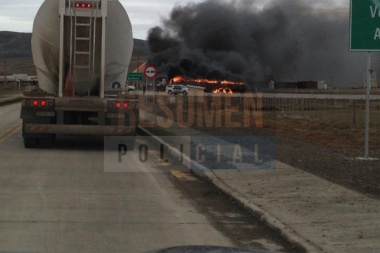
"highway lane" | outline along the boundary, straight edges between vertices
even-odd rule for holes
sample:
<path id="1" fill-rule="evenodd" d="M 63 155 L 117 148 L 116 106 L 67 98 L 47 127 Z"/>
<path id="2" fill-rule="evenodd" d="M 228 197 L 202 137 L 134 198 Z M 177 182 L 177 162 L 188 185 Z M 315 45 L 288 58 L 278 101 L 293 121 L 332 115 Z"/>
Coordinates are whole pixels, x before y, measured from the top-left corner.
<path id="1" fill-rule="evenodd" d="M 195 244 L 233 246 L 232 241 L 215 229 L 203 214 L 196 210 L 191 201 L 184 198 L 169 179 L 167 175 L 157 168 L 154 160 L 141 163 L 137 155 L 132 153 L 128 154 L 128 162 L 123 173 L 106 173 L 102 140 L 91 138 L 59 138 L 53 149 L 24 149 L 22 142 L 19 115 L 19 103 L 0 107 L 1 122 L 0 153 L 0 252 L 141 252 L 170 246 Z"/>
<path id="2" fill-rule="evenodd" d="M 100 137 L 59 136 L 52 149 L 24 149 L 21 135 L 20 104 L 0 105 L 0 252 L 145 252 L 161 248 L 182 245 L 201 245 L 238 246 L 244 248 L 260 248 L 274 251 L 301 252 L 273 231 L 264 226 L 260 221 L 223 194 L 213 185 L 189 175 L 187 169 L 175 159 L 165 155 L 165 159 L 160 159 L 159 147 L 146 141 L 150 138 L 139 136 L 136 147 L 147 144 L 149 147 L 148 156 L 137 149 L 122 156 L 119 163 L 118 153 L 106 148 L 109 142 Z"/>
<path id="3" fill-rule="evenodd" d="M 1 143 L 2 137 L 8 136 L 6 135 L 9 134 L 13 131 L 21 127 L 21 120 L 19 119 L 20 115 L 19 114 L 21 106 L 20 103 L 13 103 L 15 104 L 1 105 L 0 106 L 0 141 Z"/>

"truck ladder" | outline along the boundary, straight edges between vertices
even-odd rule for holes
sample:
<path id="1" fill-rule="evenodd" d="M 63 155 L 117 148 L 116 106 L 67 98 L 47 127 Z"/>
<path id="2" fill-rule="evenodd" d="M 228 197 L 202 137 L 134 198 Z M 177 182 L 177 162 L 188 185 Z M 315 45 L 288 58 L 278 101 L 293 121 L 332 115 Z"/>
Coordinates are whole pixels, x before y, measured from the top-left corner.
<path id="1" fill-rule="evenodd" d="M 89 96 L 94 82 L 95 71 L 96 44 L 97 19 L 105 16 L 103 12 L 106 12 L 107 0 L 85 0 L 81 1 L 69 0 L 60 0 L 61 30 L 61 41 L 60 45 L 61 49 L 60 66 L 60 73 L 59 96 Z M 69 68 L 68 73 L 64 73 L 64 68 L 65 62 L 64 55 L 64 39 L 67 35 L 70 42 L 70 51 Z M 63 35 L 64 27 L 64 15 L 70 19 L 70 34 Z M 85 6 L 84 7 L 76 6 L 80 4 Z M 98 43 L 104 43 L 104 39 L 103 41 Z M 102 57 L 102 61 L 104 61 L 104 57 Z M 64 79 L 67 82 L 64 84 Z"/>
<path id="2" fill-rule="evenodd" d="M 90 92 L 90 85 L 89 80 L 92 80 L 93 68 L 91 60 L 93 55 L 92 44 L 92 37 L 95 31 L 93 31 L 93 17 L 78 17 L 76 14 L 74 19 L 73 50 L 73 61 L 72 72 L 73 90 L 74 96 L 78 90 L 82 93 L 86 91 L 88 96 Z"/>

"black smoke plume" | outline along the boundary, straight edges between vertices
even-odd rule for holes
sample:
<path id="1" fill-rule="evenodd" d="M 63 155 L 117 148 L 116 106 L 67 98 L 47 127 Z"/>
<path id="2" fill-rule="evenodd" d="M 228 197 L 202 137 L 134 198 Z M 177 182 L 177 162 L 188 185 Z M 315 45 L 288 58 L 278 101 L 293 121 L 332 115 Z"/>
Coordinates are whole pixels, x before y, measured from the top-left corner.
<path id="1" fill-rule="evenodd" d="M 206 78 L 244 81 L 250 84 L 256 81 L 267 81 L 271 79 L 277 81 L 288 81 L 323 80 L 327 83 L 337 86 L 361 85 L 364 79 L 366 64 L 366 53 L 354 53 L 349 51 L 349 7 L 337 7 L 332 1 L 326 0 L 317 1 L 305 0 L 269 0 L 263 5 L 262 1 L 242 0 L 207 0 L 200 3 L 191 3 L 184 5 L 175 5 L 169 17 L 164 19 L 161 26 L 152 28 L 148 35 L 148 44 L 150 52 L 150 62 L 159 66 L 160 71 L 166 73 L 170 78 L 176 75 L 181 75 L 193 78 Z"/>

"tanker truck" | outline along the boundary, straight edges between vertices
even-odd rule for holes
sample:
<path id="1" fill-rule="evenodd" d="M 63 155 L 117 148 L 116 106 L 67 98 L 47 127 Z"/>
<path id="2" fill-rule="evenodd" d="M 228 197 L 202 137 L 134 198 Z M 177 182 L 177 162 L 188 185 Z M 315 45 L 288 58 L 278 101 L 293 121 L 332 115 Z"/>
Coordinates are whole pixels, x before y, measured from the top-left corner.
<path id="1" fill-rule="evenodd" d="M 138 118 L 138 95 L 128 93 L 122 90 L 124 84 L 133 49 L 133 40 L 131 23 L 125 10 L 118 0 L 45 0 L 38 11 L 34 21 L 31 41 L 33 60 L 36 69 L 38 81 L 38 87 L 32 87 L 24 93 L 21 109 L 22 133 L 25 148 L 48 147 L 52 145 L 57 135 L 71 134 L 76 135 L 131 136 L 135 136 Z"/>

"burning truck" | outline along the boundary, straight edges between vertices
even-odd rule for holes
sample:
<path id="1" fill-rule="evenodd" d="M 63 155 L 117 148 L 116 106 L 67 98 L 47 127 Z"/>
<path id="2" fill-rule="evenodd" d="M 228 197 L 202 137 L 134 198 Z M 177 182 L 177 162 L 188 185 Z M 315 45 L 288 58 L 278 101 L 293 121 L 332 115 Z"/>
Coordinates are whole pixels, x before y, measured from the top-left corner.
<path id="1" fill-rule="evenodd" d="M 203 87 L 205 88 L 205 92 L 212 93 L 221 93 L 228 94 L 239 93 L 243 93 L 245 90 L 245 83 L 243 82 L 238 82 L 226 80 L 215 80 L 200 78 L 194 79 L 190 78 L 186 78 L 182 76 L 176 76 L 176 77 L 171 78 L 169 83 L 172 84 L 180 84 L 196 86 Z"/>

